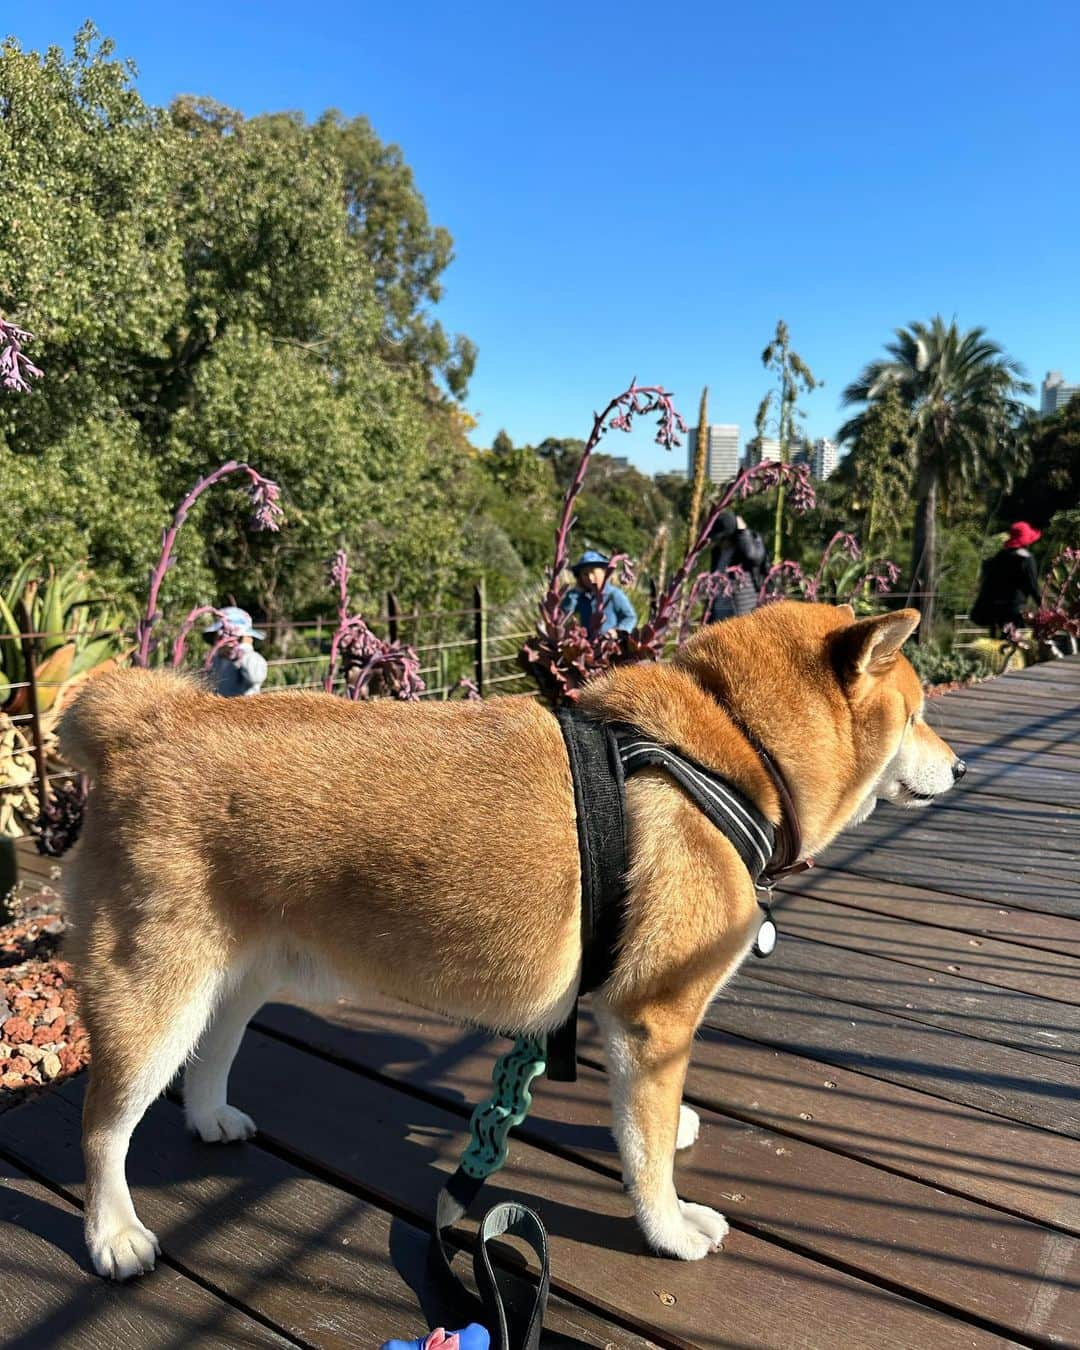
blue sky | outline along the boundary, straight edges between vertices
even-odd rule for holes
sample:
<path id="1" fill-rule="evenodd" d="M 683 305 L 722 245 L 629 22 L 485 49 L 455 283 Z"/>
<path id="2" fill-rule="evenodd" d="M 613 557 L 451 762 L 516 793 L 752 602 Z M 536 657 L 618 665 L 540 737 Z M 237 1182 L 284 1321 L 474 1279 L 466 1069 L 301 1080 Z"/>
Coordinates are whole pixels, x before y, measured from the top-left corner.
<path id="1" fill-rule="evenodd" d="M 137 63 L 142 95 L 159 104 L 182 92 L 206 94 L 251 113 L 284 108 L 368 115 L 382 138 L 400 143 L 435 220 L 456 239 L 440 318 L 477 341 L 481 355 L 467 405 L 481 419 L 475 441 L 487 445 L 501 426 L 519 443 L 553 435 L 585 435 L 594 409 L 635 375 L 668 386 L 691 421 L 707 382 L 711 420 L 739 422 L 746 436 L 766 381 L 759 355 L 781 315 L 789 322 L 794 344 L 826 386 L 807 401 L 809 431 L 828 436 L 842 420 L 839 392 L 899 325 L 938 313 L 987 328 L 1039 381 L 1050 367 L 1080 381 L 1080 86 L 1076 65 L 1080 9 L 1073 0 L 1014 5 L 992 0 L 914 0 L 903 6 L 776 0 L 771 4 L 503 4 L 232 3 L 155 6 L 123 0 L 42 0 L 6 16 L 24 47 L 64 44 L 88 15 Z M 684 451 L 666 455 L 644 430 L 606 444 L 649 471 L 684 464 Z"/>

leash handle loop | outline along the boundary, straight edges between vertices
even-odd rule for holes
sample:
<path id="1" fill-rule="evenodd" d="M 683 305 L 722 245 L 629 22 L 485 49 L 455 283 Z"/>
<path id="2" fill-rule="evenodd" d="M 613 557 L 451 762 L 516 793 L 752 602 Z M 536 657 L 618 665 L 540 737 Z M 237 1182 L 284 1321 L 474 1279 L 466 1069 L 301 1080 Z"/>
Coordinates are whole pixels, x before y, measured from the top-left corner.
<path id="1" fill-rule="evenodd" d="M 546 1233 L 538 1216 L 530 1208 L 509 1201 L 494 1205 L 482 1218 L 473 1263 L 483 1321 L 493 1335 L 493 1350 L 537 1350 L 550 1287 L 550 1267 Z M 475 1308 L 476 1302 L 452 1267 L 452 1252 L 447 1243 L 448 1230 L 464 1216 L 486 1178 L 503 1166 L 507 1156 L 509 1131 L 524 1120 L 532 1104 L 531 1083 L 546 1069 L 545 1046 L 542 1039 L 527 1037 L 518 1039 L 511 1050 L 497 1060 L 492 1072 L 493 1095 L 474 1110 L 471 1120 L 472 1137 L 459 1166 L 440 1193 L 437 1201 L 433 1250 L 441 1276 L 452 1285 L 456 1299 Z M 488 1242 L 507 1234 L 520 1237 L 532 1247 L 540 1262 L 540 1279 L 519 1336 L 512 1334 L 497 1273 L 488 1253 Z"/>

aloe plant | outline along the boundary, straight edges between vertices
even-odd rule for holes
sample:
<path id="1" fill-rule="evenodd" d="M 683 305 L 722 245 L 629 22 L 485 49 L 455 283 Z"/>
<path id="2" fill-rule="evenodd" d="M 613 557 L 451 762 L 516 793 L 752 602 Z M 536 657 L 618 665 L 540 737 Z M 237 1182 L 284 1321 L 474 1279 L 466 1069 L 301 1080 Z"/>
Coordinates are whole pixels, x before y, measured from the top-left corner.
<path id="1" fill-rule="evenodd" d="M 122 616 L 109 597 L 98 595 L 92 575 L 76 564 L 60 572 L 50 565 L 42 574 L 40 560 L 30 559 L 0 587 L 0 709 L 14 715 L 28 711 L 27 672 L 21 635 L 25 630 L 23 607 L 28 614 L 36 651 L 35 675 L 39 683 L 38 708 L 44 713 L 53 706 L 65 685 L 122 654 L 126 644 L 120 628 Z"/>

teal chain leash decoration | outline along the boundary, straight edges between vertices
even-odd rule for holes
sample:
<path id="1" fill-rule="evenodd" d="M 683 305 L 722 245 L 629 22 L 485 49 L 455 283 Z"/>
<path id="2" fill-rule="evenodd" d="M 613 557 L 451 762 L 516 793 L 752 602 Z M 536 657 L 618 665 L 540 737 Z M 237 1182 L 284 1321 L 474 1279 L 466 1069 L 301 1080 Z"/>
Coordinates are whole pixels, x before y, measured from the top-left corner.
<path id="1" fill-rule="evenodd" d="M 497 1060 L 492 1073 L 493 1095 L 473 1111 L 470 1124 L 473 1138 L 461 1158 L 460 1171 L 477 1180 L 483 1180 L 501 1168 L 506 1162 L 509 1132 L 525 1119 L 532 1105 L 531 1083 L 546 1070 L 546 1043 L 544 1038 L 524 1037 L 516 1040 L 513 1048 Z"/>

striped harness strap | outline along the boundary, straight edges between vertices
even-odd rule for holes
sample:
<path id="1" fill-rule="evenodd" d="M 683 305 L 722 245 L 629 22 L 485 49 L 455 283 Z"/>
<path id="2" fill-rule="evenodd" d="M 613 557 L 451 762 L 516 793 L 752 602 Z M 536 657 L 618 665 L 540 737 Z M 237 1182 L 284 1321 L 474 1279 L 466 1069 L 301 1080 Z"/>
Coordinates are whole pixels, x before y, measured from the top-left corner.
<path id="1" fill-rule="evenodd" d="M 648 737 L 636 728 L 618 725 L 614 730 L 624 774 L 628 776 L 644 768 L 653 767 L 661 769 L 683 788 L 702 812 L 732 843 L 748 871 L 754 886 L 758 885 L 773 856 L 776 838 L 775 828 L 748 797 L 730 783 L 691 759 Z"/>

